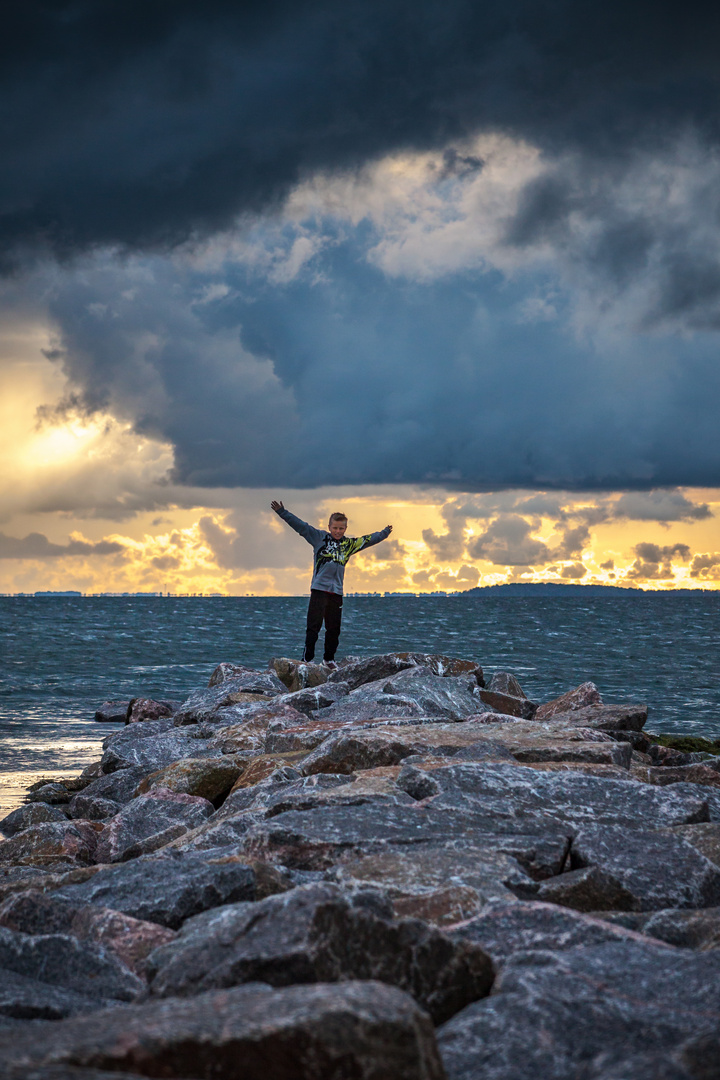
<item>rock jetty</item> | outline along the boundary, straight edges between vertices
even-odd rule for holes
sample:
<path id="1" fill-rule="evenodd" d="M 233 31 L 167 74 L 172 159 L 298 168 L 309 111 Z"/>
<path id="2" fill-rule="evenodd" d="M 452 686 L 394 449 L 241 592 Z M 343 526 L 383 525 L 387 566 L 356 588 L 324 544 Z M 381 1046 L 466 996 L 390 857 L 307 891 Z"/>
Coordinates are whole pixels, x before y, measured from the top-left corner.
<path id="1" fill-rule="evenodd" d="M 511 672 L 486 677 L 478 662 L 436 655 L 396 653 L 343 661 L 337 670 L 275 658 L 264 672 L 225 662 L 185 701 L 136 699 L 101 704 L 95 719 L 115 726 L 104 740 L 102 757 L 76 779 L 35 784 L 26 803 L 0 822 L 0 1075 L 11 1080 L 100 1080 L 160 1077 L 212 1080 L 709 1080 L 720 1072 L 720 755 L 678 752 L 646 732 L 647 706 L 634 702 L 607 703 L 588 681 L 551 702 L 532 702 Z"/>

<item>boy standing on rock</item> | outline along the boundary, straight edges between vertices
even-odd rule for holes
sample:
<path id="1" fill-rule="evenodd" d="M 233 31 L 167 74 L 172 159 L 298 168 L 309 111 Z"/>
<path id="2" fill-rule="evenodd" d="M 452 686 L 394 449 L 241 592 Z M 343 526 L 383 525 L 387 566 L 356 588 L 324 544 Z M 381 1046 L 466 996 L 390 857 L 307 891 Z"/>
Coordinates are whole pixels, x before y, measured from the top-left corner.
<path id="1" fill-rule="evenodd" d="M 307 617 L 306 636 L 302 660 L 307 663 L 314 659 L 315 645 L 324 620 L 325 626 L 324 661 L 327 666 L 336 667 L 334 659 L 337 648 L 341 626 L 344 572 L 349 558 L 365 548 L 378 544 L 389 536 L 393 526 L 388 525 L 383 530 L 356 538 L 345 536 L 348 520 L 345 514 L 337 512 L 330 515 L 328 527 L 329 531 L 318 529 L 303 521 L 285 508 L 282 502 L 273 500 L 270 507 L 298 533 L 312 545 L 314 553 L 314 566 Z"/>

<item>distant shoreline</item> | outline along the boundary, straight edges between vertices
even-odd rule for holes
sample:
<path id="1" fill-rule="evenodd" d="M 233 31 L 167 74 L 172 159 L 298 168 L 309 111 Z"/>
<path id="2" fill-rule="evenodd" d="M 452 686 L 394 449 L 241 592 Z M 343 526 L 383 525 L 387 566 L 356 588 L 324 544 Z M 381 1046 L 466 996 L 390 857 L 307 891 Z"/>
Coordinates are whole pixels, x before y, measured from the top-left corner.
<path id="1" fill-rule="evenodd" d="M 530 598 L 597 597 L 623 597 L 669 595 L 680 597 L 720 594 L 720 589 L 695 588 L 649 589 L 589 584 L 588 585 L 550 582 L 528 583 L 519 582 L 476 587 L 456 592 L 441 591 L 413 593 L 408 591 L 388 592 L 347 592 L 346 598 L 403 598 L 446 597 L 450 598 L 492 596 Z M 307 594 L 281 594 L 265 596 L 261 594 L 185 593 L 157 592 L 88 593 L 72 590 L 62 591 L 38 591 L 31 593 L 0 593 L 2 598 L 53 599 L 183 599 L 192 598 L 215 599 L 274 599 L 292 597 L 302 597 Z"/>

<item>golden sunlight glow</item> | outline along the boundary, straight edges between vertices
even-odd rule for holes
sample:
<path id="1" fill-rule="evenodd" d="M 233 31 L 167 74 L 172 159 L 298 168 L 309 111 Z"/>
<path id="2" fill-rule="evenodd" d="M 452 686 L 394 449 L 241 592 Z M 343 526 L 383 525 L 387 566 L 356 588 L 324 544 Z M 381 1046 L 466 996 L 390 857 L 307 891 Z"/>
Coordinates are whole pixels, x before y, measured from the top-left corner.
<path id="1" fill-rule="evenodd" d="M 355 557 L 347 569 L 346 588 L 349 593 L 464 591 L 472 587 L 519 581 L 551 581 L 630 586 L 643 589 L 720 588 L 720 490 L 685 489 L 666 492 L 624 493 L 500 492 L 476 494 L 394 485 L 291 491 L 181 489 L 167 479 L 173 461 L 171 446 L 136 436 L 129 425 L 109 416 L 82 417 L 68 413 L 58 422 L 38 421 L 38 405 L 55 406 L 66 390 L 62 373 L 39 354 L 48 339 L 43 328 L 11 327 L 0 342 L 11 358 L 0 376 L 0 468 L 5 481 L 0 490 L 0 593 L 77 589 L 83 592 L 149 592 L 277 595 L 307 593 L 311 570 L 311 549 L 270 510 L 270 499 L 279 497 L 300 517 L 326 528 L 329 513 L 342 509 L 350 519 L 349 533 L 356 536 L 394 525 L 391 539 Z"/>

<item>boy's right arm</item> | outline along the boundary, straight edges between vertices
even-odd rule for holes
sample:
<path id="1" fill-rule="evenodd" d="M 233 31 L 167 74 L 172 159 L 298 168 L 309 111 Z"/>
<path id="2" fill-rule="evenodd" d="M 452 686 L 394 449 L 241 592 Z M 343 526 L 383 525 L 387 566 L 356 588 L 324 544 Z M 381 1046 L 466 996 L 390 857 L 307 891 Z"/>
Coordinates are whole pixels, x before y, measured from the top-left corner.
<path id="1" fill-rule="evenodd" d="M 271 508 L 292 528 L 311 544 L 313 545 L 324 535 L 324 531 L 316 528 L 305 522 L 285 508 L 282 502 L 278 502 L 274 500 L 271 503 Z"/>

